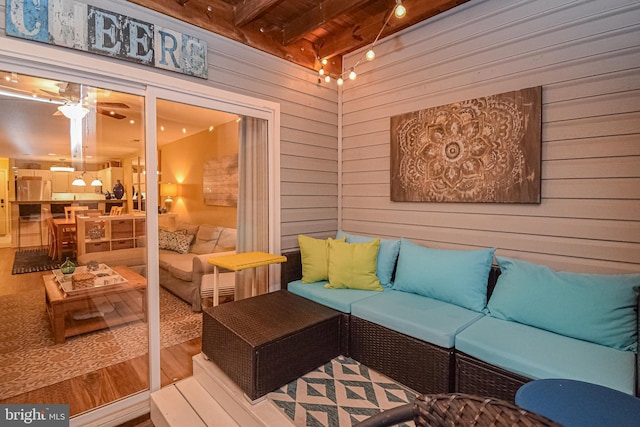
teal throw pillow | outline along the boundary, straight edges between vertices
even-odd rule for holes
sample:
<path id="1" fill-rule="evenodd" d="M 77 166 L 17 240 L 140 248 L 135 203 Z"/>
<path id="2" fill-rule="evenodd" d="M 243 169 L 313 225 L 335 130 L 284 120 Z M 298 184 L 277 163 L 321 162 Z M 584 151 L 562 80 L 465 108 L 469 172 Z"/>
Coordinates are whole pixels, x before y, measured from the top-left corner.
<path id="1" fill-rule="evenodd" d="M 405 239 L 401 239 L 398 261 L 393 289 L 417 294 L 447 302 L 478 312 L 483 312 L 486 308 L 488 279 L 495 250 L 494 248 L 470 251 L 434 249 L 421 246 Z"/>
<path id="2" fill-rule="evenodd" d="M 499 319 L 514 321 L 563 335 L 621 350 L 636 350 L 636 289 L 640 284 L 640 274 L 610 275 L 563 272 L 555 271 L 545 266 L 503 257 L 497 257 L 501 272 L 491 298 L 488 304 L 490 315 Z"/>
<path id="3" fill-rule="evenodd" d="M 380 249 L 378 255 L 376 267 L 377 271 L 377 275 L 383 287 L 389 288 L 393 285 L 392 280 L 393 275 L 400 248 L 400 240 L 380 239 Z M 366 243 L 374 241 L 375 238 L 347 233 L 339 230 L 336 237 L 338 239 L 346 236 L 346 243 Z"/>

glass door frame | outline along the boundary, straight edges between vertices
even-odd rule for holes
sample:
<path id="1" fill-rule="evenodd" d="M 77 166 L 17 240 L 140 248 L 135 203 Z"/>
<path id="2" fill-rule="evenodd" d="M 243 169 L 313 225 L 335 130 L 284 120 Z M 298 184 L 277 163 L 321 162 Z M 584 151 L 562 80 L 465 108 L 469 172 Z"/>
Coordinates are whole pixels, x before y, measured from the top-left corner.
<path id="1" fill-rule="evenodd" d="M 116 60 L 23 40 L 0 37 L 0 69 L 11 70 L 19 73 L 81 83 L 126 92 L 145 97 L 145 160 L 147 170 L 157 170 L 158 164 L 156 134 L 156 98 L 162 98 L 241 115 L 257 117 L 268 121 L 269 176 L 269 250 L 279 254 L 281 247 L 280 212 L 280 105 L 274 102 L 235 93 L 212 87 L 189 78 L 134 65 Z M 95 409 L 71 419 L 70 426 L 78 426 L 97 422 L 117 424 L 150 412 L 150 394 L 160 388 L 159 287 L 149 286 L 148 291 L 149 360 L 149 390 L 144 391 Z M 148 283 L 158 283 L 159 266 L 157 230 L 158 224 L 157 212 L 153 209 L 147 209 L 147 255 Z M 147 206 L 157 206 L 158 200 L 157 190 L 147 191 Z M 156 174 L 147 174 L 147 188 L 158 189 L 158 178 Z M 270 283 L 279 283 L 278 269 L 274 268 L 270 270 Z"/>

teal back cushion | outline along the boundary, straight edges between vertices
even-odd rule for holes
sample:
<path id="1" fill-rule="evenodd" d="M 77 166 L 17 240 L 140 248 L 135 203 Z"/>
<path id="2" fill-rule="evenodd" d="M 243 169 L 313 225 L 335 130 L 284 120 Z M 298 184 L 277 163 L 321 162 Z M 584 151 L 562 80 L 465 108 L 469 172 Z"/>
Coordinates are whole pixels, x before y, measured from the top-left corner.
<path id="1" fill-rule="evenodd" d="M 621 350 L 636 350 L 636 287 L 640 286 L 640 274 L 612 275 L 585 274 L 566 272 L 557 272 L 545 266 L 503 257 L 497 257 L 501 272 L 488 305 L 490 315 L 500 319 L 514 321 L 574 338 L 599 344 Z"/>
<path id="2" fill-rule="evenodd" d="M 392 279 L 400 247 L 400 240 L 380 239 L 380 247 L 377 260 L 376 272 L 382 286 L 388 288 L 392 287 Z M 350 234 L 339 230 L 336 237 L 338 239 L 346 236 L 346 242 L 355 244 L 373 242 L 375 238 Z"/>
<path id="3" fill-rule="evenodd" d="M 393 289 L 401 291 L 414 293 L 454 304 L 480 313 L 486 309 L 488 280 L 495 248 L 469 251 L 432 249 L 415 244 L 405 239 L 401 239 L 400 250 Z"/>

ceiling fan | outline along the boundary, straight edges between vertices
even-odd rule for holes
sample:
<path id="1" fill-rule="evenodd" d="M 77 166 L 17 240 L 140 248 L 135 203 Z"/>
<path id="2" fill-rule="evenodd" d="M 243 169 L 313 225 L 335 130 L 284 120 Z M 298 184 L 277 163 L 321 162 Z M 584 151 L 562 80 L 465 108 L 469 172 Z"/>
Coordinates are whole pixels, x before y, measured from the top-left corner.
<path id="1" fill-rule="evenodd" d="M 119 109 L 130 109 L 129 105 L 121 102 L 115 102 L 97 101 L 98 95 L 98 89 L 93 88 L 89 89 L 80 84 L 64 82 L 56 83 L 57 88 L 57 92 L 41 88 L 40 91 L 44 92 L 51 96 L 59 98 L 69 105 L 81 103 L 85 108 L 95 108 L 97 113 L 119 120 L 126 118 L 124 114 L 119 113 L 114 110 Z M 61 111 L 56 111 L 53 115 L 61 115 Z M 95 102 L 90 102 L 91 98 Z"/>

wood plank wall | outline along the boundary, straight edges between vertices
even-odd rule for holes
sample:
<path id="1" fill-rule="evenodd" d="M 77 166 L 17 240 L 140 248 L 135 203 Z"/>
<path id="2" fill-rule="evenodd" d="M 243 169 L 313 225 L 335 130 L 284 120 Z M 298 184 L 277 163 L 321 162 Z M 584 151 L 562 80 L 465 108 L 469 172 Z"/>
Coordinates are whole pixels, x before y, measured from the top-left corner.
<path id="1" fill-rule="evenodd" d="M 589 1 L 561 0 L 537 1 L 474 0 L 379 43 L 375 61 L 359 63 L 357 81 L 344 84 L 340 228 L 348 232 L 386 237 L 404 237 L 427 246 L 450 249 L 498 248 L 498 254 L 545 264 L 553 268 L 586 272 L 640 272 L 640 2 L 627 0 Z M 540 205 L 397 203 L 390 202 L 390 162 L 389 129 L 391 116 L 448 103 L 539 85 L 543 86 L 542 177 L 542 201 Z M 363 57 L 364 51 L 345 57 L 345 69 Z"/>
<path id="2" fill-rule="evenodd" d="M 289 62 L 159 14 L 122 0 L 112 0 L 106 8 L 119 13 L 146 20 L 155 24 L 206 40 L 208 44 L 209 76 L 208 81 L 194 80 L 214 87 L 278 103 L 281 107 L 281 211 L 282 250 L 297 247 L 297 234 L 304 233 L 315 235 L 337 229 L 338 183 L 338 148 L 338 96 L 335 86 L 319 85 L 316 73 Z M 5 0 L 0 0 L 0 43 L 5 34 Z"/>

